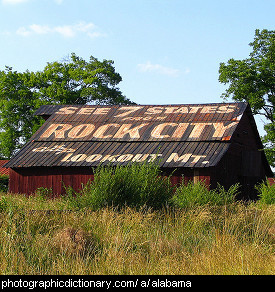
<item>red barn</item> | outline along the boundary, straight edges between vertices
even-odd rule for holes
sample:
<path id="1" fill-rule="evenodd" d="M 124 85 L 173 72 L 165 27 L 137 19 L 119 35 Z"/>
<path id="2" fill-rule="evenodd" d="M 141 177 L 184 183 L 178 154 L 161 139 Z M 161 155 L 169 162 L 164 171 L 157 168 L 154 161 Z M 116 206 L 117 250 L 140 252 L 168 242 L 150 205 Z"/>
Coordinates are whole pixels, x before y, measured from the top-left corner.
<path id="1" fill-rule="evenodd" d="M 219 103 L 215 104 L 161 105 L 136 105 L 122 106 L 76 105 L 68 106 L 62 105 L 42 106 L 35 114 L 44 117 L 46 121 L 30 140 L 6 165 L 11 168 L 10 173 L 10 192 L 31 194 L 40 186 L 51 188 L 56 195 L 64 192 L 63 184 L 69 185 L 77 190 L 84 183 L 93 178 L 93 168 L 101 164 L 126 164 L 130 162 L 138 162 L 159 160 L 160 166 L 164 173 L 169 174 L 173 172 L 172 183 L 179 183 L 181 179 L 197 181 L 204 180 L 209 187 L 215 188 L 218 182 L 227 188 L 239 181 L 242 185 L 243 195 L 250 199 L 255 197 L 254 185 L 263 179 L 273 175 L 264 153 L 262 143 L 249 105 L 245 103 Z"/>
<path id="2" fill-rule="evenodd" d="M 2 175 L 9 176 L 9 169 L 5 167 L 3 167 L 5 164 L 9 162 L 9 160 L 0 160 L 0 176 Z"/>

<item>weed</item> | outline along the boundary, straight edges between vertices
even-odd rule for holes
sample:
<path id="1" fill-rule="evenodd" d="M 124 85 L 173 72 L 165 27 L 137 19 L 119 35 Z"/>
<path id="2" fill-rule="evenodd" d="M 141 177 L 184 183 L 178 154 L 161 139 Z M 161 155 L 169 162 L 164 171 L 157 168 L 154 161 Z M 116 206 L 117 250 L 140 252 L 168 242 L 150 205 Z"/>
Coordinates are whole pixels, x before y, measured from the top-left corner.
<path id="1" fill-rule="evenodd" d="M 5 175 L 0 175 L 0 191 L 6 192 L 8 189 L 9 180 L 9 176 Z"/>
<path id="2" fill-rule="evenodd" d="M 157 164 L 149 163 L 143 163 L 141 164 L 134 163 L 124 166 L 118 166 L 114 168 L 110 166 L 100 166 L 94 169 L 94 180 L 82 186 L 82 190 L 78 193 L 74 193 L 69 189 L 69 196 L 65 200 L 67 199 L 73 207 L 80 208 L 87 207 L 96 210 L 103 207 L 110 206 L 115 206 L 122 207 L 126 205 L 133 207 L 140 208 L 145 205 L 156 209 L 160 208 L 167 203 L 168 199 L 172 196 L 172 188 L 168 177 L 160 177 L 160 169 Z"/>
<path id="3" fill-rule="evenodd" d="M 222 205 L 234 202 L 234 198 L 236 197 L 239 188 L 239 184 L 234 185 L 230 187 L 227 192 L 224 187 L 220 185 L 218 185 L 217 189 L 212 190 L 208 190 L 208 189 L 204 182 L 200 181 L 195 184 L 193 182 L 189 182 L 186 184 L 182 183 L 176 190 L 174 195 L 170 201 L 173 206 L 182 208 L 191 207 L 208 204 L 213 205 Z"/>
<path id="4" fill-rule="evenodd" d="M 269 204 L 275 204 L 275 184 L 271 185 L 270 185 L 268 181 L 267 181 L 259 184 L 255 187 L 258 192 L 259 197 L 260 199 L 260 203 Z"/>

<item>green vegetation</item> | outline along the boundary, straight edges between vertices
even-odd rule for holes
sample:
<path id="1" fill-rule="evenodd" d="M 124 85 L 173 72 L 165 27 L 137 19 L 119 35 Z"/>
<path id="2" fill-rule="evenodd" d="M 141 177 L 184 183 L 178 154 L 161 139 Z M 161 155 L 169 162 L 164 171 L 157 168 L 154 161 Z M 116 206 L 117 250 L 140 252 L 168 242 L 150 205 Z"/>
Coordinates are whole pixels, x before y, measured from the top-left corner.
<path id="1" fill-rule="evenodd" d="M 52 193 L 51 189 L 40 188 L 34 196 L 28 196 L 0 193 L 0 274 L 140 274 L 255 274 L 274 274 L 275 213 L 274 196 L 274 186 L 263 184 L 258 186 L 260 198 L 258 202 L 244 203 L 233 200 L 238 191 L 238 184 L 226 191 L 220 185 L 216 190 L 210 191 L 201 183 L 193 185 L 191 183 L 172 189 L 168 182 L 168 178 L 161 178 L 157 167 L 151 164 L 135 165 L 115 168 L 103 167 L 97 169 L 94 182 L 90 182 L 77 193 L 68 187 L 66 196 L 50 199 Z"/>
<path id="2" fill-rule="evenodd" d="M 138 209 L 145 206 L 155 209 L 159 209 L 167 206 L 174 207 L 191 207 L 208 204 L 211 205 L 222 205 L 234 202 L 234 198 L 238 194 L 239 184 L 234 185 L 227 192 L 220 184 L 216 190 L 209 190 L 202 181 L 194 185 L 192 181 L 186 185 L 183 183 L 177 187 L 172 187 L 170 183 L 169 177 L 160 176 L 161 172 L 159 166 L 154 163 L 135 163 L 124 166 L 118 166 L 114 168 L 110 166 L 106 167 L 101 166 L 94 170 L 94 180 L 83 186 L 79 192 L 75 192 L 71 187 L 66 187 L 66 196 L 63 198 L 72 209 L 88 208 L 91 210 L 96 210 L 103 207 L 109 206 L 122 207 L 126 205 Z M 51 190 L 43 190 L 44 195 Z"/>
<path id="3" fill-rule="evenodd" d="M 257 190 L 259 194 L 260 202 L 260 203 L 267 204 L 275 204 L 275 185 L 274 183 L 271 187 L 268 182 L 263 182 L 257 186 L 256 187 Z"/>
<path id="4" fill-rule="evenodd" d="M 174 195 L 172 197 L 171 201 L 174 206 L 183 208 L 184 207 L 195 207 L 195 206 L 208 204 L 213 205 L 222 205 L 230 203 L 233 203 L 236 196 L 238 194 L 239 184 L 234 185 L 230 187 L 227 192 L 224 187 L 218 184 L 218 188 L 214 190 L 209 190 L 203 182 L 199 182 L 195 184 L 190 181 L 186 185 L 182 183 L 176 190 Z"/>
<path id="5" fill-rule="evenodd" d="M 254 41 L 249 44 L 252 50 L 248 58 L 241 60 L 229 59 L 227 63 L 221 63 L 219 70 L 219 82 L 229 85 L 222 97 L 226 99 L 231 98 L 236 101 L 248 102 L 254 114 L 265 116 L 266 121 L 264 127 L 266 134 L 262 139 L 264 143 L 264 149 L 270 165 L 275 166 L 275 85 L 274 81 L 275 67 L 275 31 L 265 29 L 261 30 L 257 29 L 255 33 Z"/>
<path id="6" fill-rule="evenodd" d="M 0 175 L 0 191 L 4 191 L 4 192 L 8 190 L 9 177 L 6 175 Z"/>
<path id="7" fill-rule="evenodd" d="M 94 170 L 94 180 L 85 185 L 79 193 L 75 193 L 71 188 L 67 188 L 67 195 L 63 198 L 68 201 L 72 208 L 83 208 L 87 207 L 93 210 L 107 206 L 114 206 L 121 207 L 127 205 L 127 206 L 139 208 L 145 205 L 157 209 L 165 206 L 172 195 L 172 188 L 170 184 L 169 178 L 160 176 L 160 169 L 158 165 L 153 163 L 134 163 L 124 166 L 119 165 L 114 168 L 110 166 L 105 167 L 101 166 L 95 169 Z"/>

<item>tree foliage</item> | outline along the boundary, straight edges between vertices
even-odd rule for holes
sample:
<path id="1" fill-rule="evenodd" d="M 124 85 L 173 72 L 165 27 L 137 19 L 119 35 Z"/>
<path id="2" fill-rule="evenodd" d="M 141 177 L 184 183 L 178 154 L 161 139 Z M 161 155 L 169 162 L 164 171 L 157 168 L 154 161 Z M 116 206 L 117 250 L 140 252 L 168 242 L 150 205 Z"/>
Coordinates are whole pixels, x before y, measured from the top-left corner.
<path id="1" fill-rule="evenodd" d="M 10 67 L 6 67 L 4 71 L 0 71 L 0 156 L 10 158 L 16 151 L 22 147 L 43 122 L 41 118 L 34 116 L 34 111 L 44 104 L 130 104 L 132 102 L 124 96 L 117 86 L 122 80 L 120 74 L 116 72 L 112 60 L 106 60 L 100 61 L 92 56 L 88 62 L 72 53 L 69 59 L 62 62 L 56 62 L 48 63 L 43 71 L 33 72 L 26 71 L 22 73 L 15 71 Z"/>
<path id="2" fill-rule="evenodd" d="M 266 118 L 267 122 L 264 127 L 266 135 L 262 137 L 265 147 L 266 154 L 271 165 L 275 166 L 275 113 L 274 109 L 275 103 L 275 31 L 263 30 L 261 31 L 257 29 L 255 33 L 254 41 L 249 44 L 252 47 L 252 51 L 247 59 L 241 60 L 229 59 L 227 64 L 223 63 L 220 64 L 219 73 L 219 81 L 224 84 L 229 84 L 229 86 L 223 94 L 222 97 L 226 99 L 228 98 L 232 98 L 237 101 L 245 101 L 249 103 L 254 114 L 262 115 Z"/>

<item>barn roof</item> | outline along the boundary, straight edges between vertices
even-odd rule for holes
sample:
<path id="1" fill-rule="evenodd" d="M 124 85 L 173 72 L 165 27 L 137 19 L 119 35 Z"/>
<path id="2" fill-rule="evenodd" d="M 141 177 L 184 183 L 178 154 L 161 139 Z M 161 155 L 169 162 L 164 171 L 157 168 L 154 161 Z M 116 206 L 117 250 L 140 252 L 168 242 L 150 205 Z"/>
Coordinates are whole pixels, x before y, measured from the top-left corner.
<path id="1" fill-rule="evenodd" d="M 0 176 L 3 175 L 7 175 L 8 177 L 9 173 L 9 169 L 5 168 L 6 167 L 2 167 L 10 160 L 0 160 Z"/>
<path id="2" fill-rule="evenodd" d="M 158 158 L 162 167 L 208 167 L 216 165 L 228 149 L 233 134 L 244 112 L 249 106 L 245 103 L 217 103 L 215 104 L 161 105 L 131 105 L 127 106 L 87 105 L 69 105 L 42 106 L 36 111 L 36 115 L 43 116 L 46 120 L 42 127 L 35 133 L 31 139 L 11 160 L 6 166 L 10 167 L 61 166 L 95 166 L 100 164 L 117 163 L 127 163 L 131 161 L 152 161 Z"/>

